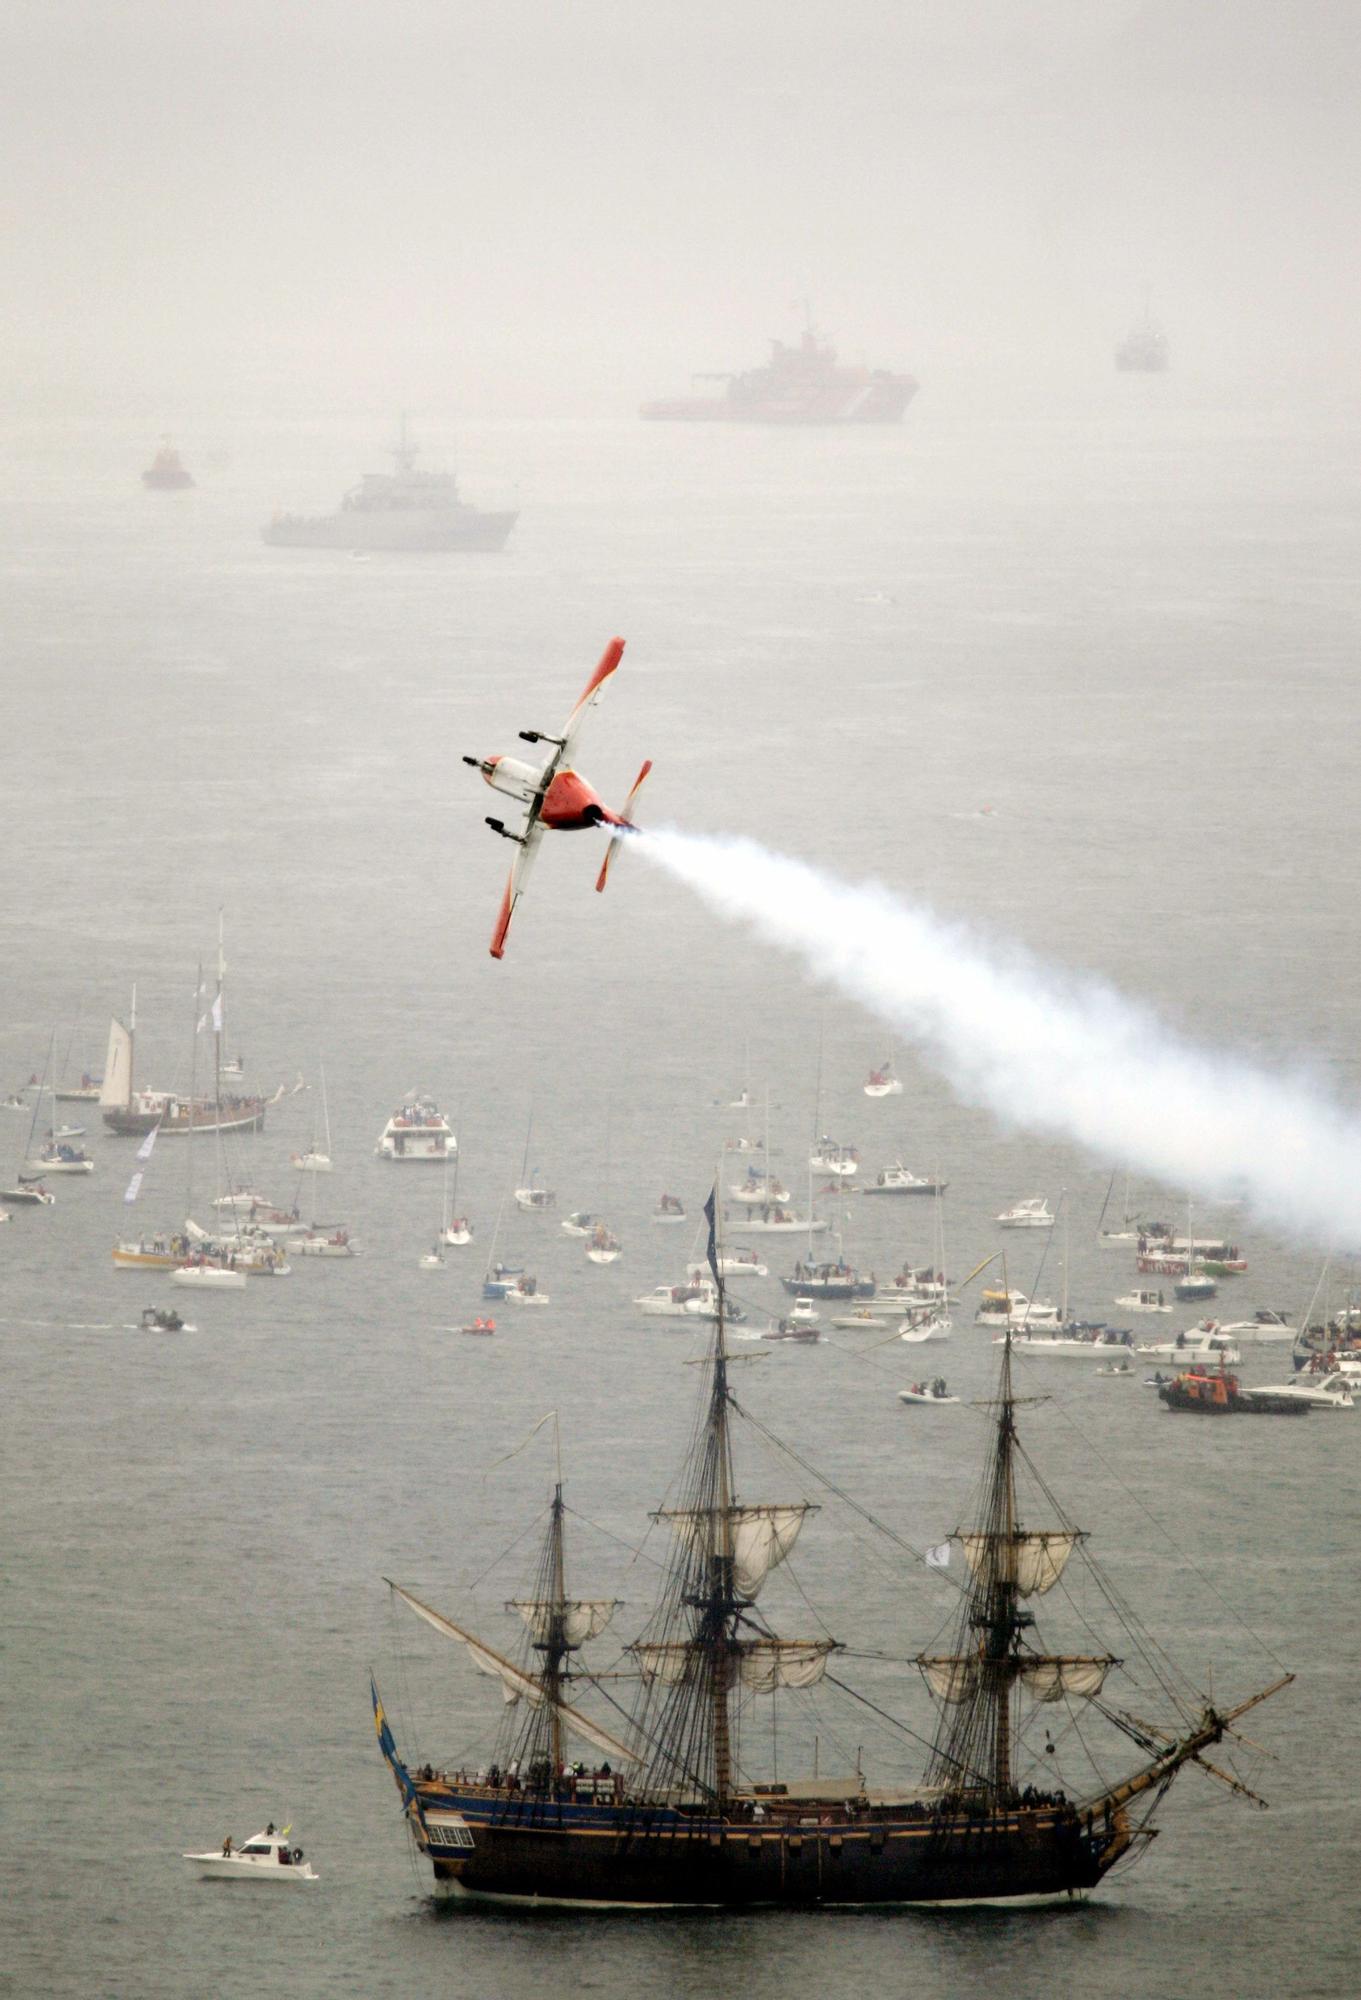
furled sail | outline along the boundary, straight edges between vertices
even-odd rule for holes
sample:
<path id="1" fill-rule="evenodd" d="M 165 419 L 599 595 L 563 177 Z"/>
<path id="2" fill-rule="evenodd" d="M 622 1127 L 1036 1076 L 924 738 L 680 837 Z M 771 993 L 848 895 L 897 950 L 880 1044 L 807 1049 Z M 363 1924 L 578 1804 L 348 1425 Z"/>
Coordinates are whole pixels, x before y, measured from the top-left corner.
<path id="1" fill-rule="evenodd" d="M 389 1579 L 385 1579 L 396 1595 L 436 1630 L 463 1643 L 480 1671 L 500 1677 L 508 1701 L 523 1697 L 540 1706 L 547 1697 L 542 1683 Z M 638 1761 L 638 1752 L 630 1748 L 567 1702 L 559 1700 L 555 1705 L 565 1724 L 581 1737 L 614 1757 L 620 1757 L 631 1763 Z"/>
<path id="2" fill-rule="evenodd" d="M 575 1649 L 593 1639 L 608 1626 L 619 1600 L 569 1600 L 562 1603 L 562 1635 L 567 1647 Z M 507 1607 L 517 1611 L 537 1644 L 544 1645 L 549 1643 L 557 1605 L 551 1600 L 515 1601 Z"/>
<path id="3" fill-rule="evenodd" d="M 780 1687 L 805 1688 L 815 1685 L 825 1674 L 828 1655 L 838 1647 L 835 1640 L 789 1640 L 763 1638 L 735 1642 L 731 1649 L 740 1683 L 754 1692 L 773 1693 Z M 630 1647 L 646 1680 L 672 1685 L 683 1682 L 698 1664 L 704 1650 L 692 1641 L 640 1643 Z"/>
<path id="4" fill-rule="evenodd" d="M 984 1581 L 1013 1581 L 1021 1597 L 1043 1595 L 1057 1583 L 1077 1543 L 1085 1537 L 1080 1531 L 1018 1531 L 1013 1534 L 970 1534 L 960 1537 L 972 1573 Z"/>
<path id="5" fill-rule="evenodd" d="M 101 1109 L 126 1108 L 130 1102 L 132 1082 L 132 1058 L 133 1046 L 131 1034 L 117 1019 L 112 1019 L 99 1100 Z"/>
<path id="6" fill-rule="evenodd" d="M 797 1539 L 807 1513 L 814 1510 L 807 1502 L 790 1505 L 734 1505 L 727 1510 L 734 1556 L 734 1583 L 744 1597 L 755 1599 L 769 1571 L 787 1558 Z M 708 1548 L 710 1536 L 717 1533 L 713 1515 L 707 1510 L 667 1510 L 657 1517 L 668 1520 L 679 1539 L 696 1551 Z"/>
<path id="7" fill-rule="evenodd" d="M 1067 1697 L 1091 1699 L 1100 1693 L 1108 1671 L 1119 1662 L 1108 1656 L 1072 1657 L 1030 1660 L 1022 1665 L 1020 1678 L 1029 1693 L 1038 1701 L 1051 1702 Z"/>
<path id="8" fill-rule="evenodd" d="M 1109 1669 L 1120 1663 L 1111 1656 L 1010 1656 L 1003 1661 L 987 1663 L 977 1654 L 958 1656 L 919 1656 L 918 1663 L 933 1693 L 945 1703 L 960 1704 L 975 1695 L 986 1668 L 1019 1680 L 1036 1701 L 1051 1702 L 1066 1698 L 1092 1698 L 1099 1694 Z"/>

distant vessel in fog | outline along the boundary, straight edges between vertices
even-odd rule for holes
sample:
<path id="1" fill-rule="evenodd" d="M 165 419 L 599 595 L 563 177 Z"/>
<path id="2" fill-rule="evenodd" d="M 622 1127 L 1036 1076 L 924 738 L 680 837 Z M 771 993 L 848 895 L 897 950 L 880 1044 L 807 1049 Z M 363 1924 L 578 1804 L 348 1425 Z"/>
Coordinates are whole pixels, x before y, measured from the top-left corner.
<path id="1" fill-rule="evenodd" d="M 462 500 L 452 474 L 416 470 L 417 448 L 409 439 L 403 417 L 393 474 L 364 474 L 361 483 L 344 496 L 339 511 L 326 515 L 279 514 L 262 532 L 266 544 L 290 547 L 345 548 L 355 551 L 498 551 L 503 549 L 517 518 L 517 511 L 483 511 Z"/>
<path id="2" fill-rule="evenodd" d="M 157 490 L 174 490 L 194 487 L 195 482 L 168 438 L 164 438 L 150 466 L 143 471 L 141 476 L 144 487 Z"/>
<path id="3" fill-rule="evenodd" d="M 1169 365 L 1169 352 L 1166 334 L 1153 319 L 1146 302 L 1142 317 L 1117 346 L 1115 352 L 1115 366 L 1119 372 L 1165 372 Z"/>
<path id="4" fill-rule="evenodd" d="M 783 425 L 886 424 L 900 421 L 919 384 L 908 373 L 839 364 L 835 348 L 819 339 L 810 321 L 797 347 L 774 339 L 768 364 L 742 373 L 695 376 L 696 381 L 716 381 L 725 385 L 721 394 L 650 402 L 643 405 L 639 414 L 650 420 L 705 421 Z"/>

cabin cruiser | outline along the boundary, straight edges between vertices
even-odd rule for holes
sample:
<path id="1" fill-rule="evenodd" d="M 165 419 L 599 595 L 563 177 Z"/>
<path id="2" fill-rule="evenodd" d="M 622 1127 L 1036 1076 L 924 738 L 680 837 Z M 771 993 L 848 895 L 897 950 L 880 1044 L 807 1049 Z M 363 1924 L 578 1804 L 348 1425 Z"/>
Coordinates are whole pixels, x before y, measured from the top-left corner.
<path id="1" fill-rule="evenodd" d="M 522 1211 L 530 1213 L 547 1212 L 556 1206 L 556 1196 L 554 1192 L 536 1184 L 528 1184 L 514 1189 L 514 1199 L 516 1204 Z"/>
<path id="2" fill-rule="evenodd" d="M 795 1264 L 793 1275 L 780 1279 L 784 1289 L 791 1294 L 804 1293 L 827 1300 L 868 1299 L 875 1295 L 876 1283 L 873 1276 L 863 1278 L 843 1260 L 813 1264 L 799 1261 Z"/>
<path id="3" fill-rule="evenodd" d="M 787 1316 L 790 1323 L 797 1325 L 816 1325 L 821 1318 L 813 1299 L 806 1296 L 797 1296 Z"/>
<path id="4" fill-rule="evenodd" d="M 926 1382 L 917 1383 L 898 1392 L 899 1400 L 906 1404 L 958 1404 L 959 1398 L 948 1391 L 945 1378 L 938 1377 Z"/>
<path id="5" fill-rule="evenodd" d="M 1260 1344 L 1294 1341 L 1297 1337 L 1297 1328 L 1288 1322 L 1284 1313 L 1273 1309 L 1260 1309 L 1255 1312 L 1252 1320 L 1227 1323 L 1215 1322 L 1215 1330 L 1241 1344 L 1247 1343 Z"/>
<path id="6" fill-rule="evenodd" d="M 1046 1196 L 1019 1199 L 1013 1206 L 996 1217 L 997 1225 L 1006 1228 L 1049 1228 L 1053 1226 L 1055 1218 L 1048 1205 Z"/>
<path id="7" fill-rule="evenodd" d="M 1260 1389 L 1240 1388 L 1239 1396 L 1250 1401 L 1257 1395 L 1302 1402 L 1316 1409 L 1346 1411 L 1354 1409 L 1356 1383 L 1339 1372 L 1320 1375 L 1300 1374 L 1287 1383 L 1264 1386 Z"/>
<path id="8" fill-rule="evenodd" d="M 1010 1290 L 985 1290 L 973 1317 L 976 1324 L 1022 1331 L 1034 1331 L 1041 1328 L 1054 1329 L 1064 1325 L 1064 1316 L 1060 1308 L 1049 1301 L 1028 1299 L 1021 1291 Z"/>
<path id="9" fill-rule="evenodd" d="M 829 1174 L 836 1179 L 847 1179 L 856 1175 L 859 1170 L 859 1160 L 857 1148 L 842 1145 L 824 1134 L 818 1140 L 809 1157 L 809 1166 L 812 1171 Z"/>
<path id="10" fill-rule="evenodd" d="M 1140 1343 L 1135 1350 L 1140 1358 L 1183 1364 L 1221 1363 L 1230 1366 L 1237 1365 L 1241 1359 L 1241 1353 L 1235 1342 L 1227 1338 L 1211 1323 L 1179 1334 L 1175 1340 L 1153 1343 Z"/>
<path id="11" fill-rule="evenodd" d="M 272 1825 L 239 1847 L 228 1836 L 219 1851 L 203 1853 L 187 1853 L 182 1856 L 202 1878 L 246 1882 L 308 1883 L 319 1880 L 300 1847 L 290 1847 L 288 1840 L 289 1828 L 276 1832 Z"/>
<path id="12" fill-rule="evenodd" d="M 689 1301 L 699 1296 L 700 1286 L 696 1283 L 674 1286 L 658 1285 L 650 1292 L 636 1296 L 632 1303 L 646 1316 L 682 1318 L 686 1316 Z"/>
<path id="13" fill-rule="evenodd" d="M 916 1176 L 904 1167 L 900 1161 L 889 1162 L 877 1175 L 873 1182 L 867 1182 L 860 1191 L 864 1194 L 903 1195 L 932 1195 L 943 1192 L 949 1183 L 932 1178 Z"/>
<path id="14" fill-rule="evenodd" d="M 448 1121 L 429 1097 L 414 1097 L 397 1109 L 385 1125 L 375 1150 L 377 1156 L 401 1163 L 444 1163 L 457 1152 L 457 1143 Z"/>
<path id="15" fill-rule="evenodd" d="M 1114 1299 L 1114 1304 L 1123 1310 L 1134 1313 L 1169 1313 L 1174 1309 L 1165 1300 L 1163 1292 L 1141 1289 Z"/>
<path id="16" fill-rule="evenodd" d="M 545 1306 L 550 1303 L 549 1296 L 538 1289 L 538 1279 L 532 1275 L 522 1274 L 506 1287 L 501 1296 L 505 1303 L 527 1306 Z"/>
<path id="17" fill-rule="evenodd" d="M 560 1224 L 561 1229 L 570 1236 L 586 1238 L 592 1235 L 600 1219 L 590 1212 L 576 1211 L 563 1218 Z"/>
<path id="18" fill-rule="evenodd" d="M 1004 1333 L 994 1338 L 994 1345 L 1004 1345 L 1010 1338 L 1014 1352 L 1024 1352 L 1037 1357 L 1089 1359 L 1095 1357 L 1109 1360 L 1113 1349 L 1124 1356 L 1132 1349 L 1132 1337 L 1127 1331 L 1103 1326 L 1084 1326 L 1070 1323 L 1051 1330 Z"/>

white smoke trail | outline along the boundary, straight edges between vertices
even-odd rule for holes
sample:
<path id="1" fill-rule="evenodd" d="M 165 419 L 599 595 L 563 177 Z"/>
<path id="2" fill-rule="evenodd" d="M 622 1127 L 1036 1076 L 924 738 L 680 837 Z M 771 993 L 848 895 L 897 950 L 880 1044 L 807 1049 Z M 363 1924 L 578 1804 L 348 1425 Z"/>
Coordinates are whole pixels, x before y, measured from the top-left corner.
<path id="1" fill-rule="evenodd" d="M 986 1107 L 1005 1124 L 1064 1136 L 1097 1156 L 1207 1196 L 1240 1193 L 1273 1224 L 1343 1249 L 1361 1248 L 1361 1115 L 1335 1106 L 1306 1076 L 1272 1074 L 1239 1057 L 1196 1045 L 1102 981 L 1047 966 L 1022 946 L 988 943 L 873 884 L 853 886 L 747 839 L 650 829 L 635 842 L 637 852 L 689 887 L 716 912 L 796 956 L 813 977 L 842 991 L 927 1054 L 961 1098 Z"/>

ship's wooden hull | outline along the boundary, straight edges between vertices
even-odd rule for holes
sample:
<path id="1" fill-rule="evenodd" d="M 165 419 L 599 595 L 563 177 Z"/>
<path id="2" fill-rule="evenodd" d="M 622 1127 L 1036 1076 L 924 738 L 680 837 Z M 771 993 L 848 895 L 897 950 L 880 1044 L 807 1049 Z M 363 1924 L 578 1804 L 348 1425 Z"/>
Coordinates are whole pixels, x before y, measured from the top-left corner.
<path id="1" fill-rule="evenodd" d="M 119 1107 L 106 1108 L 102 1114 L 105 1125 L 118 1136 L 143 1136 L 155 1128 L 165 1137 L 193 1134 L 198 1137 L 215 1131 L 243 1131 L 263 1128 L 267 1106 L 266 1100 L 247 1100 L 229 1109 L 225 1105 L 220 1120 L 213 1106 L 200 1106 L 191 1120 L 187 1113 L 163 1114 L 153 1109 L 143 1110 Z"/>
<path id="2" fill-rule="evenodd" d="M 1076 1815 L 1044 1810 L 941 1824 L 925 1817 L 772 1827 L 768 1823 L 707 1821 L 628 1805 L 582 1813 L 541 1800 L 500 1803 L 460 1798 L 453 1801 L 472 1843 L 455 1848 L 427 1847 L 440 1893 L 584 1907 L 801 1907 L 1030 1901 L 1080 1896 L 1092 1888 L 1128 1842 L 1123 1830 L 1099 1823 L 1090 1834 Z"/>

